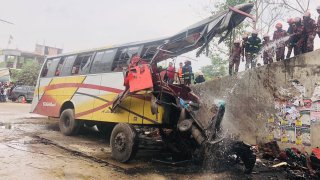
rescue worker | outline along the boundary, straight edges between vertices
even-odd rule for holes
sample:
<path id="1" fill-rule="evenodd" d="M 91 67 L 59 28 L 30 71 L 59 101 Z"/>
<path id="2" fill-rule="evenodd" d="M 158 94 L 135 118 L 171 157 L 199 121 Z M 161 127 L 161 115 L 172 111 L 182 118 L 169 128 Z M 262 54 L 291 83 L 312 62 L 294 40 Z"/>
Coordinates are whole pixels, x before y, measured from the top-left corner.
<path id="1" fill-rule="evenodd" d="M 314 40 L 316 33 L 316 21 L 311 18 L 311 14 L 310 12 L 306 12 L 303 17 L 304 36 L 305 40 L 305 48 L 301 49 L 304 50 L 301 52 L 305 53 L 310 52 L 314 50 Z"/>
<path id="2" fill-rule="evenodd" d="M 185 64 L 182 69 L 184 84 L 188 86 L 191 84 L 191 79 L 195 79 L 194 78 L 191 65 L 191 61 L 187 61 L 189 60 L 185 61 Z"/>
<path id="3" fill-rule="evenodd" d="M 205 82 L 205 78 L 203 73 L 200 71 L 196 77 L 194 81 L 194 84 L 197 84 Z"/>
<path id="4" fill-rule="evenodd" d="M 242 37 L 241 49 L 242 61 L 243 63 L 246 58 L 247 60 L 248 54 L 247 52 L 248 48 L 248 42 L 247 44 L 248 39 L 248 35 L 245 33 Z"/>
<path id="5" fill-rule="evenodd" d="M 248 38 L 247 44 L 246 46 L 248 47 L 247 52 L 248 55 L 246 61 L 246 69 L 248 69 L 250 64 L 251 64 L 251 68 L 257 67 L 256 66 L 256 58 L 258 54 L 261 49 L 261 40 L 258 36 L 258 33 L 255 29 L 252 33 L 251 37 Z"/>
<path id="6" fill-rule="evenodd" d="M 294 49 L 294 40 L 292 36 L 293 34 L 293 28 L 294 20 L 293 18 L 289 18 L 287 22 L 289 26 L 287 32 L 288 36 L 289 34 L 290 36 L 287 42 L 288 51 L 286 57 L 286 59 L 290 58 L 292 53 L 293 47 Z"/>
<path id="7" fill-rule="evenodd" d="M 275 27 L 276 27 L 276 31 L 274 31 L 273 37 L 273 41 L 279 41 L 277 42 L 276 53 L 276 61 L 284 60 L 285 52 L 285 41 L 281 40 L 288 35 L 286 31 L 282 29 L 282 23 L 277 23 Z"/>
<path id="8" fill-rule="evenodd" d="M 317 26 L 317 32 L 320 39 L 320 7 L 319 5 L 316 9 L 319 15 L 318 17 Z"/>
<path id="9" fill-rule="evenodd" d="M 292 35 L 294 46 L 294 55 L 296 56 L 302 53 L 302 51 L 304 44 L 304 36 L 303 31 L 304 33 L 304 28 L 302 24 L 301 19 L 300 17 L 296 17 L 294 20 L 293 27 L 293 35 Z"/>
<path id="10" fill-rule="evenodd" d="M 263 36 L 263 41 L 262 45 L 263 49 L 263 54 L 262 56 L 264 64 L 271 64 L 273 61 L 273 49 L 270 45 L 270 36 L 267 34 Z"/>
<path id="11" fill-rule="evenodd" d="M 233 45 L 229 59 L 229 75 L 232 76 L 232 75 L 237 73 L 239 68 L 240 61 L 242 49 L 240 45 L 240 41 L 239 40 L 235 40 L 237 41 L 234 41 L 234 45 Z"/>

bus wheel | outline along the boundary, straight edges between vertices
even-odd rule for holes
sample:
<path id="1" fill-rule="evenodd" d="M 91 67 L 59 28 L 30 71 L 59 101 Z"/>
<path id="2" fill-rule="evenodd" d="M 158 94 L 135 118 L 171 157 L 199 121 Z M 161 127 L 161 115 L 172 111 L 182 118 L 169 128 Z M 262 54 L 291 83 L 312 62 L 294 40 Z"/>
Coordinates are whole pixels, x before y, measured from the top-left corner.
<path id="1" fill-rule="evenodd" d="M 135 129 L 132 125 L 125 123 L 118 123 L 114 128 L 112 132 L 111 137 L 110 143 L 112 155 L 113 158 L 120 162 L 127 162 L 132 159 L 136 155 L 138 148 L 139 140 L 138 135 Z"/>
<path id="2" fill-rule="evenodd" d="M 109 139 L 113 129 L 115 127 L 115 123 L 101 123 L 103 122 L 99 123 L 95 126 L 97 126 L 97 128 L 102 136 L 107 137 Z"/>
<path id="3" fill-rule="evenodd" d="M 72 109 L 65 109 L 61 114 L 59 122 L 59 126 L 60 130 L 64 135 L 68 136 L 77 134 L 79 131 L 81 126 L 81 122 L 80 121 L 75 119 L 74 116 L 74 110 Z"/>

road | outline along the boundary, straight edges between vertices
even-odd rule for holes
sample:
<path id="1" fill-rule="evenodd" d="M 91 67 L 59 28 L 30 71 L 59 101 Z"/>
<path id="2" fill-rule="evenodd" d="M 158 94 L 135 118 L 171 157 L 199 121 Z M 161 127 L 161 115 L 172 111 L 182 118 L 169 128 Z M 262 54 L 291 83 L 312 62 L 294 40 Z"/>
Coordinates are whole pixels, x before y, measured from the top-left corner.
<path id="1" fill-rule="evenodd" d="M 139 150 L 137 158 L 128 164 L 117 163 L 110 158 L 110 150 L 107 139 L 99 136 L 98 132 L 93 129 L 83 129 L 79 136 L 70 137 L 64 136 L 60 133 L 57 120 L 29 113 L 30 108 L 30 104 L 6 103 L 0 103 L 0 175 L 1 179 L 102 179 L 244 179 L 251 178 L 255 179 L 256 175 L 244 175 L 241 168 L 232 168 L 232 170 L 217 172 L 201 170 L 203 168 L 192 164 L 170 165 L 153 161 L 153 155 L 158 153 L 149 150 Z"/>

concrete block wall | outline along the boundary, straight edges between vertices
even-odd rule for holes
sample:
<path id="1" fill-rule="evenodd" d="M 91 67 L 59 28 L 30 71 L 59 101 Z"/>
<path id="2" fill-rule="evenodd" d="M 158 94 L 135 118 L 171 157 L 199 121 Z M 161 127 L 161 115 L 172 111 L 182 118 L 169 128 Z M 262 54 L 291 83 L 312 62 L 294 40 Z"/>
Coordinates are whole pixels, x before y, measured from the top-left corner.
<path id="1" fill-rule="evenodd" d="M 226 110 L 223 122 L 223 128 L 240 136 L 241 139 L 251 144 L 255 144 L 264 143 L 273 140 L 278 141 L 281 148 L 290 147 L 297 147 L 310 152 L 311 148 L 320 146 L 320 100 L 320 82 L 320 50 L 305 54 L 286 60 L 259 67 L 242 72 L 234 76 L 228 76 L 203 83 L 192 87 L 193 91 L 202 98 L 202 106 L 209 111 L 212 103 L 217 100 L 224 100 L 226 103 Z M 207 117 L 201 117 L 203 121 Z"/>

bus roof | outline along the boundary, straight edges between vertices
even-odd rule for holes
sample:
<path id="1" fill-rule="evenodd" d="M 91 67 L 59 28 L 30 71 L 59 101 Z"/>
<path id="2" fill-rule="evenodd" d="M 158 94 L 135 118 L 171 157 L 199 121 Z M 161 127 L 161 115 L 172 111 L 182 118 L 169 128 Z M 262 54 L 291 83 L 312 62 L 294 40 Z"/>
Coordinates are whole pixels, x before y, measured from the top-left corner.
<path id="1" fill-rule="evenodd" d="M 198 48 L 197 56 L 207 47 L 209 42 L 215 37 L 219 36 L 220 38 L 219 42 L 221 42 L 231 33 L 234 28 L 238 25 L 247 17 L 253 18 L 249 13 L 253 7 L 253 3 L 245 3 L 233 7 L 229 7 L 229 10 L 225 10 L 217 13 L 188 27 L 176 34 L 170 37 L 144 41 L 133 42 L 120 45 L 108 46 L 100 48 L 87 50 L 83 51 L 78 51 L 71 53 L 62 54 L 55 56 L 47 57 L 50 58 L 83 53 L 109 49 L 122 48 L 140 45 L 157 45 L 158 50 L 152 59 L 151 63 L 161 61 L 167 59 L 171 57 L 175 57 Z"/>

